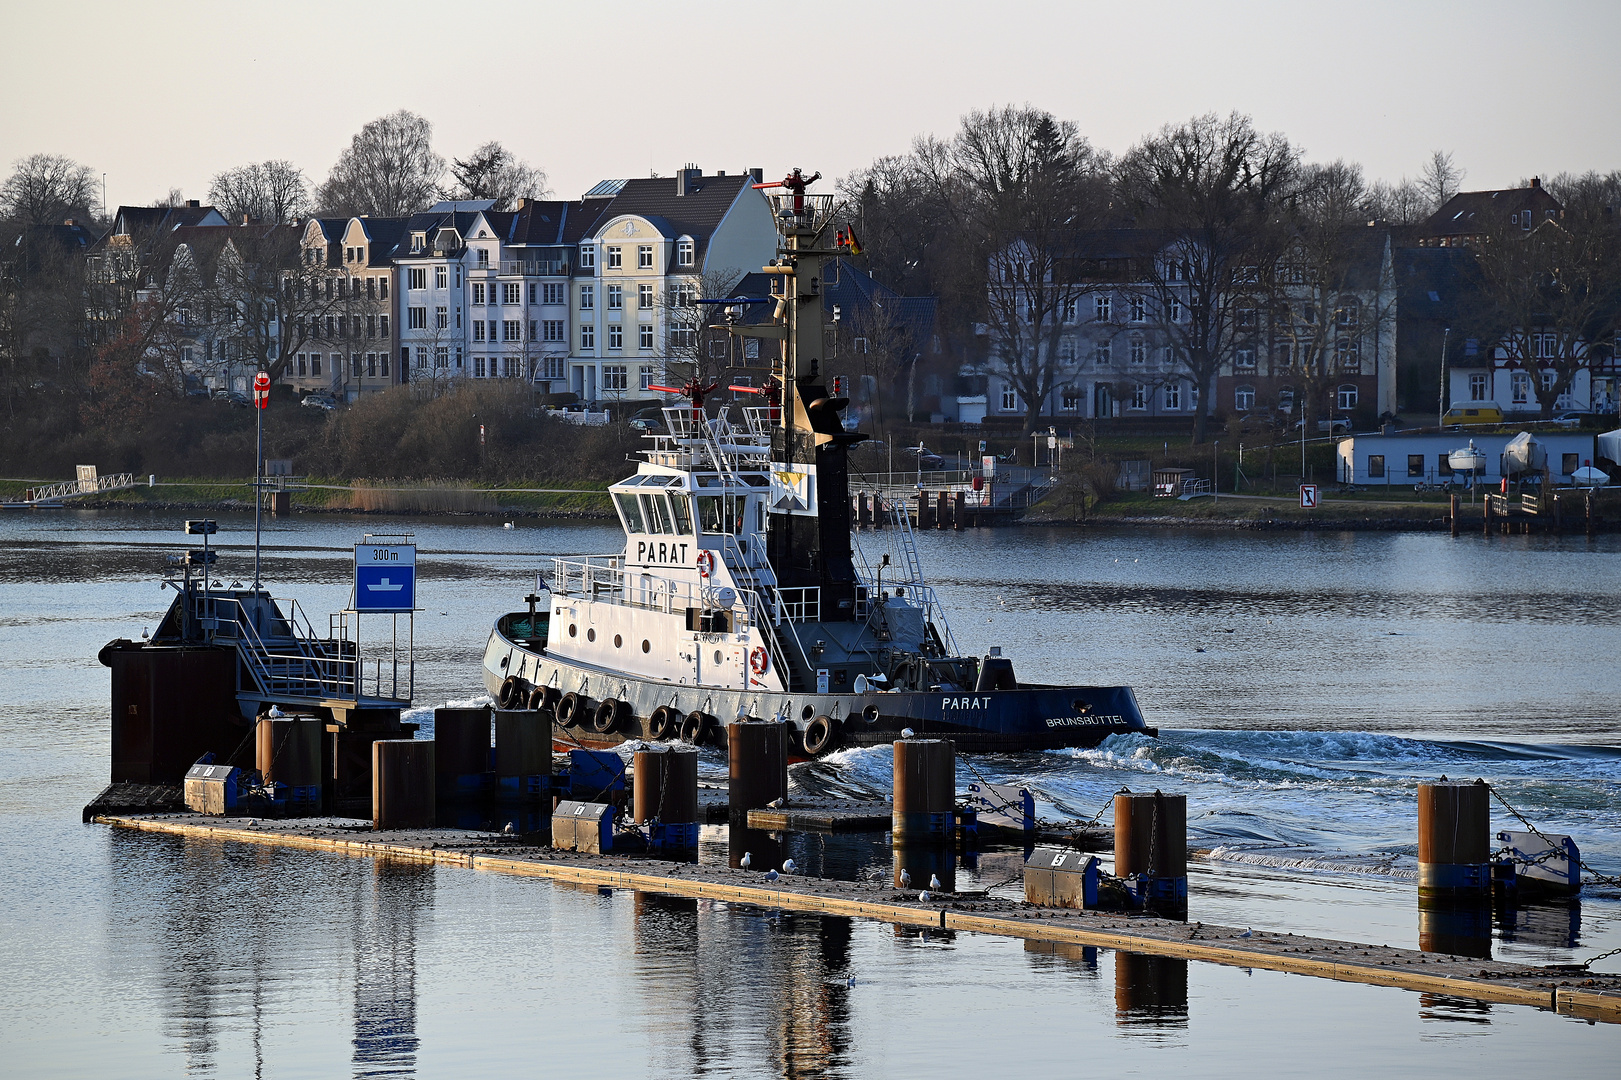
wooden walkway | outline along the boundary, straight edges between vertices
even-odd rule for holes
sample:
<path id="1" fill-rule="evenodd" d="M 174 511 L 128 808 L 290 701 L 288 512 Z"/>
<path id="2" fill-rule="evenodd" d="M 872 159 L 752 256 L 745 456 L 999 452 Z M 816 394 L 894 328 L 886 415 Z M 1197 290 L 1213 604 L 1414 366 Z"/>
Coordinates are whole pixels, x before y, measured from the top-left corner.
<path id="1" fill-rule="evenodd" d="M 681 896 L 709 898 L 772 908 L 871 918 L 891 923 L 1010 936 L 1028 940 L 1084 945 L 1297 974 L 1547 1009 L 1590 1020 L 1621 1024 L 1621 975 L 1572 974 L 1532 966 L 1287 934 L 1255 932 L 1134 915 L 1049 908 L 978 895 L 940 896 L 922 902 L 918 893 L 882 883 L 850 882 L 787 874 L 768 884 L 758 871 L 639 858 L 559 852 L 491 834 L 448 829 L 373 831 L 369 825 L 206 817 L 189 813 L 140 816 L 96 816 L 95 822 L 211 842 L 234 841 L 363 857 L 418 860 L 476 869 Z"/>

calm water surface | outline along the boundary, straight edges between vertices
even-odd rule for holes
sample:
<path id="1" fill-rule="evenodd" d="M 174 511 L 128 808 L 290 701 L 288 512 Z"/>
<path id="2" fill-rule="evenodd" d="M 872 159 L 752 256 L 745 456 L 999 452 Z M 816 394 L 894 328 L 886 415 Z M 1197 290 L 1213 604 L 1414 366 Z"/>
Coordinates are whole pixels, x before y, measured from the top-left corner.
<path id="1" fill-rule="evenodd" d="M 155 625 L 168 601 L 156 584 L 165 554 L 183 547 L 179 514 L 56 513 L 0 516 L 0 1061 L 16 1076 L 459 1076 L 500 1072 L 619 1076 L 870 1076 L 898 1071 L 986 1071 L 1364 1074 L 1372 1061 L 1447 1074 L 1559 1066 L 1572 1075 L 1612 1075 L 1621 1032 L 1539 1012 L 1274 974 L 887 926 L 479 874 L 128 834 L 78 823 L 79 808 L 106 782 L 108 676 L 93 657 L 105 641 Z M 1615 722 L 1621 623 L 1616 538 L 1448 538 L 1436 535 L 1160 533 L 1010 529 L 922 536 L 919 544 L 966 651 L 1002 645 L 1028 679 L 1130 682 L 1161 739 L 1115 738 L 1096 750 L 977 758 L 958 769 L 1034 785 L 1046 817 L 1092 816 L 1120 786 L 1186 791 L 1194 840 L 1214 853 L 1193 865 L 1193 918 L 1413 945 L 1418 934 L 1413 892 L 1413 790 L 1420 778 L 1482 776 L 1543 827 L 1573 834 L 1598 871 L 1621 873 L 1621 737 Z M 316 614 L 347 600 L 348 548 L 364 530 L 413 528 L 423 552 L 417 700 L 424 706 L 481 697 L 477 661 L 492 616 L 519 605 L 545 555 L 611 549 L 620 534 L 601 526 L 317 518 L 270 525 L 265 577 Z M 1497 958 L 1564 963 L 1621 944 L 1621 894 L 1597 887 L 1577 909 L 1529 909 L 1499 921 L 1487 946 Z M 889 852 L 873 841 L 794 839 L 796 857 L 829 874 L 889 874 Z M 805 788 L 887 789 L 889 752 L 850 751 L 796 772 Z M 222 579 L 251 577 L 251 520 L 224 518 Z M 989 884 L 1018 869 L 1018 853 L 991 853 L 957 880 Z M 886 534 L 863 535 L 870 556 L 887 549 Z"/>

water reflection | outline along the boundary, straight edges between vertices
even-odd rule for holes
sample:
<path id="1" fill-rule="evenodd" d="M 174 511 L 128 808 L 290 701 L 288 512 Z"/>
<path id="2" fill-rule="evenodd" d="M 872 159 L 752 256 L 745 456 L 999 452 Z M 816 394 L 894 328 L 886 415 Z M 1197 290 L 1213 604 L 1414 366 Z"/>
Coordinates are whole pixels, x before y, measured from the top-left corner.
<path id="1" fill-rule="evenodd" d="M 956 873 L 957 855 L 951 848 L 936 846 L 897 846 L 892 849 L 893 883 L 898 888 L 908 887 L 903 884 L 903 873 L 907 875 L 912 889 L 921 890 L 935 888 L 948 893 L 957 892 Z M 940 884 L 936 886 L 931 883 L 931 878 L 937 878 Z"/>
<path id="2" fill-rule="evenodd" d="M 1118 952 L 1115 957 L 1115 984 L 1116 1024 L 1123 1032 L 1154 1032 L 1170 1029 L 1186 1029 L 1188 1022 L 1188 960 L 1126 952 Z"/>
<path id="3" fill-rule="evenodd" d="M 1562 902 L 1503 904 L 1494 909 L 1494 919 L 1500 939 L 1505 942 L 1515 942 L 1554 947 L 1559 949 L 1574 948 L 1578 945 L 1581 931 L 1581 902 L 1577 898 Z"/>
<path id="4" fill-rule="evenodd" d="M 807 915 L 636 892 L 633 896 L 637 1012 L 650 1032 L 655 1075 L 731 1075 L 738 1071 L 795 1077 L 829 1077 L 849 1075 L 849 987 L 852 920 L 840 917 Z M 744 920 L 746 933 L 737 935 L 736 919 Z"/>
<path id="5" fill-rule="evenodd" d="M 413 1075 L 420 1042 L 416 1029 L 416 950 L 419 918 L 433 905 L 435 868 L 428 864 L 383 859 L 375 862 L 370 882 L 362 882 L 353 897 L 352 928 L 355 957 L 353 1062 L 355 1077 Z"/>
<path id="6" fill-rule="evenodd" d="M 1421 899 L 1419 907 L 1419 947 L 1422 951 L 1448 954 L 1479 959 L 1490 959 L 1492 951 L 1492 914 L 1489 902 L 1483 898 L 1477 901 Z"/>

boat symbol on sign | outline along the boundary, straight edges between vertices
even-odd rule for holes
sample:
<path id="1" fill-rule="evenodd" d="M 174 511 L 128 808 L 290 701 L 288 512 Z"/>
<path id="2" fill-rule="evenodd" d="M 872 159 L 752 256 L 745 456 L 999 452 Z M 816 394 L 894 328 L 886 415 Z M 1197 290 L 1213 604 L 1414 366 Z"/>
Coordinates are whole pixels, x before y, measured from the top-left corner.
<path id="1" fill-rule="evenodd" d="M 399 583 L 391 584 L 386 576 L 376 583 L 368 583 L 366 587 L 368 591 L 377 592 L 397 592 L 403 590 L 403 584 Z"/>

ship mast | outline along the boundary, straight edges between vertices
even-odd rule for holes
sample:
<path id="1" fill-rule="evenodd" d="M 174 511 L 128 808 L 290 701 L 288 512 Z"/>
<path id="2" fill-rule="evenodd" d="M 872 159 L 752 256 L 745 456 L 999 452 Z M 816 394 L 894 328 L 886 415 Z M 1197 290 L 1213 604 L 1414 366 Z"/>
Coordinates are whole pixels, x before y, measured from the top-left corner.
<path id="1" fill-rule="evenodd" d="M 851 552 L 847 449 L 866 436 L 844 430 L 838 413 L 848 402 L 830 396 L 822 367 L 826 342 L 826 315 L 822 297 L 826 262 L 842 253 L 839 245 L 828 246 L 828 231 L 833 228 L 833 196 L 806 193 L 820 173 L 805 177 L 797 167 L 781 181 L 753 185 L 767 191 L 780 239 L 777 259 L 761 271 L 772 277 L 776 307 L 770 327 L 736 328 L 739 332 L 783 341 L 775 373 L 784 398 L 772 435 L 773 502 L 768 529 L 769 556 L 782 587 L 820 587 L 822 618 L 830 622 L 855 619 L 858 579 Z"/>

